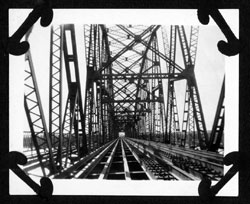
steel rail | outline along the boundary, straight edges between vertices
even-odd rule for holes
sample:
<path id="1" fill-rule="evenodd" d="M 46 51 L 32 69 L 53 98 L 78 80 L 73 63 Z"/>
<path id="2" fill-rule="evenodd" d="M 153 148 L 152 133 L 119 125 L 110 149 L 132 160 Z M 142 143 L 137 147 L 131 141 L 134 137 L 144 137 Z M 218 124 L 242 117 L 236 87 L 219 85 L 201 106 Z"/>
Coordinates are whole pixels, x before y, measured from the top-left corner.
<path id="1" fill-rule="evenodd" d="M 95 157 L 99 154 L 104 150 L 111 147 L 113 143 L 114 142 L 110 142 L 108 143 L 107 143 L 101 147 L 90 153 L 86 156 L 82 158 L 75 164 L 71 166 L 66 169 L 65 169 L 60 173 L 54 175 L 53 177 L 57 179 L 60 178 L 72 178 L 80 171 L 79 169 L 83 168 Z"/>
<path id="2" fill-rule="evenodd" d="M 157 160 L 163 163 L 168 167 L 170 172 L 172 172 L 174 176 L 175 176 L 181 180 L 198 180 L 199 178 L 188 173 L 180 168 L 176 166 L 174 166 L 172 162 L 163 158 L 159 153 L 157 155 L 154 151 L 153 153 L 152 147 L 151 149 L 143 147 L 142 144 L 137 143 L 129 139 L 128 138 L 127 142 L 135 148 L 142 152 L 147 156 L 153 159 L 153 160 Z"/>
<path id="3" fill-rule="evenodd" d="M 197 177 L 201 177 L 202 175 L 206 174 L 212 178 L 212 179 L 217 180 L 223 175 L 223 167 L 222 163 L 223 159 L 223 156 L 214 153 L 210 153 L 202 151 L 189 150 L 183 148 L 173 147 L 173 146 L 155 142 L 135 139 L 129 138 L 128 140 L 138 147 L 142 150 L 147 152 L 149 154 L 154 156 L 158 155 L 161 160 L 162 158 L 164 162 L 170 163 L 173 167 L 178 166 L 190 173 L 190 172 Z"/>

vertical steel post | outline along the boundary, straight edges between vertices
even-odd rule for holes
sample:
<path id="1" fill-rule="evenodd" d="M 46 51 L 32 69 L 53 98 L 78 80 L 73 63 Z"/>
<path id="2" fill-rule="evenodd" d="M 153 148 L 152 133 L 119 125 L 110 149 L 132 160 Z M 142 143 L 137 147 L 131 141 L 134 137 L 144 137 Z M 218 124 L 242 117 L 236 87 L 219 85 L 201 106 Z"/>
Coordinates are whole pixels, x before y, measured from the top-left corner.
<path id="1" fill-rule="evenodd" d="M 63 141 L 62 132 L 62 58 L 63 46 L 63 42 L 62 37 L 63 39 L 62 25 L 55 27 L 51 26 L 50 49 L 50 72 L 49 79 L 50 77 L 49 92 L 49 133 L 52 143 L 52 147 L 57 150 L 57 157 L 56 161 L 58 166 L 61 167 L 62 165 L 62 145 Z"/>
<path id="2" fill-rule="evenodd" d="M 191 54 L 191 50 L 195 53 L 197 48 L 195 47 L 190 48 L 188 45 L 186 36 L 184 26 L 178 26 L 177 29 L 179 36 L 184 62 L 185 67 L 185 71 L 183 72 L 183 76 L 187 79 L 187 83 L 194 114 L 197 131 L 199 141 L 199 145 L 201 149 L 206 149 L 208 146 L 208 137 L 202 107 L 200 98 L 197 84 L 194 72 L 194 67 L 195 65 L 193 60 L 195 60 L 195 54 L 193 56 L 192 54 L 193 58 L 192 60 Z M 193 35 L 195 39 L 194 42 L 190 41 L 190 45 L 197 46 L 198 36 L 197 32 L 193 32 Z"/>
<path id="3" fill-rule="evenodd" d="M 68 94 L 68 104 L 70 104 L 70 107 L 66 105 L 65 113 L 67 113 L 67 109 L 70 108 L 70 113 L 68 114 L 70 118 L 70 122 L 67 122 L 70 124 L 70 128 L 74 128 L 74 135 L 70 135 L 72 131 L 69 131 L 69 139 L 73 136 L 75 137 L 75 148 L 80 150 L 76 153 L 78 153 L 78 158 L 88 153 L 87 145 L 86 136 L 85 138 L 83 127 L 84 129 L 84 119 L 82 99 L 81 92 L 81 86 L 79 72 L 77 52 L 76 46 L 75 29 L 73 24 L 67 24 L 63 26 L 63 50 L 65 66 L 67 81 L 69 93 Z M 64 117 L 64 125 L 66 122 L 66 117 Z M 80 138 L 83 141 L 80 145 Z M 72 149 L 70 142 L 70 147 L 66 147 Z M 65 129 L 65 124 L 62 128 Z"/>
<path id="4" fill-rule="evenodd" d="M 214 121 L 210 137 L 209 142 L 209 146 L 208 150 L 211 151 L 218 151 L 219 147 L 220 149 L 220 144 L 223 136 L 224 128 L 224 119 L 225 109 L 224 105 L 225 89 L 225 77 L 224 77 L 221 90 L 219 99 L 216 112 Z"/>

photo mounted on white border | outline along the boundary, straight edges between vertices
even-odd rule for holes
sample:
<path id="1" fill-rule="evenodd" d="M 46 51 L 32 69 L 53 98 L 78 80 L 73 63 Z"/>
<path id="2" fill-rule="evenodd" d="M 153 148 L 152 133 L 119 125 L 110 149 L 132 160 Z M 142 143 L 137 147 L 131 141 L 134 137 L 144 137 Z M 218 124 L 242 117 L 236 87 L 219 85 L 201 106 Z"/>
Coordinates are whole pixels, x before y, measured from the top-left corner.
<path id="1" fill-rule="evenodd" d="M 26 35 L 30 48 L 28 52 L 20 56 L 9 56 L 9 88 L 10 98 L 9 147 L 10 151 L 19 151 L 27 157 L 28 163 L 21 167 L 38 185 L 43 176 L 49 177 L 53 183 L 53 195 L 138 195 L 171 196 L 198 196 L 198 186 L 202 178 L 207 177 L 215 184 L 223 177 L 230 167 L 223 165 L 223 157 L 229 153 L 238 150 L 238 56 L 227 57 L 218 51 L 217 44 L 220 40 L 226 41 L 225 36 L 211 18 L 208 25 L 201 25 L 197 17 L 197 10 L 159 9 L 125 9 L 54 9 L 53 22 L 47 27 L 42 27 L 38 21 Z M 23 22 L 31 11 L 30 9 L 9 9 L 9 32 L 11 36 Z M 10 195 L 33 195 L 34 191 L 10 170 Z M 219 10 L 237 38 L 239 30 L 239 11 L 235 10 Z M 218 196 L 238 196 L 238 173 L 219 191 Z"/>

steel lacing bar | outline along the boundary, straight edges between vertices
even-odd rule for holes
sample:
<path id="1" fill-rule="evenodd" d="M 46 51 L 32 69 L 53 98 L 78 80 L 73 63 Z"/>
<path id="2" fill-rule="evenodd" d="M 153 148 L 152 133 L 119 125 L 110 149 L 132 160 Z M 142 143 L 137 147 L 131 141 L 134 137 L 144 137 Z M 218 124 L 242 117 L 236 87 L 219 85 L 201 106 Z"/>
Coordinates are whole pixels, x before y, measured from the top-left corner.
<path id="1" fill-rule="evenodd" d="M 37 153 L 37 155 L 40 155 L 40 152 L 39 145 L 36 140 L 36 135 L 33 133 L 35 132 L 34 127 L 36 127 L 44 129 L 44 131 L 46 142 L 47 147 L 49 151 L 50 165 L 50 169 L 52 174 L 55 170 L 55 166 L 54 161 L 52 154 L 50 139 L 48 136 L 48 133 L 46 129 L 46 126 L 42 110 L 41 103 L 40 94 L 39 96 L 38 87 L 34 71 L 33 64 L 30 52 L 29 50 L 26 54 L 26 61 L 27 59 L 29 63 L 28 67 L 30 71 L 30 73 L 32 77 L 32 82 L 33 89 L 32 94 L 33 92 L 35 93 L 36 101 L 32 100 L 32 101 L 37 104 L 37 111 L 40 113 L 36 113 L 32 112 L 31 111 L 28 106 L 27 100 L 31 100 L 25 95 L 24 99 L 25 103 L 25 107 L 27 118 L 28 116 L 29 126 L 30 126 L 33 137 L 33 141 L 35 145 Z M 42 162 L 42 156 L 39 156 L 38 160 L 39 159 L 44 176 L 45 175 L 44 166 Z M 38 119 L 32 122 L 31 115 L 32 114 L 38 116 Z M 41 121 L 42 127 L 41 127 L 36 124 L 39 121 Z M 31 108 L 34 109 L 35 107 Z"/>

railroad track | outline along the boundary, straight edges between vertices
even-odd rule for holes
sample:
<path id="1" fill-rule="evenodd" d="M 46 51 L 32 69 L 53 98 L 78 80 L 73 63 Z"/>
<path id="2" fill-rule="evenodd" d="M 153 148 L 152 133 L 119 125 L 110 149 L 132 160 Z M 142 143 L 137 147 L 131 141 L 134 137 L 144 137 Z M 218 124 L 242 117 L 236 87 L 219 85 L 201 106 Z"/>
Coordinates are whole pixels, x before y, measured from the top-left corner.
<path id="1" fill-rule="evenodd" d="M 162 165 L 158 162 L 155 160 L 151 158 L 146 156 L 136 148 L 134 148 L 134 146 L 129 144 L 125 139 L 124 142 L 137 159 L 139 162 L 145 169 L 148 173 L 152 179 L 157 180 L 178 180 L 177 177 L 170 173 L 168 168 L 165 167 L 167 166 Z"/>
<path id="2" fill-rule="evenodd" d="M 160 143 L 142 140 L 127 138 L 119 138 L 106 144 L 80 159 L 75 161 L 73 160 L 70 165 L 53 175 L 49 175 L 50 178 L 61 179 L 69 179 L 73 178 L 78 179 L 93 179 L 124 180 L 198 180 L 206 176 L 213 180 L 217 180 L 221 178 L 223 174 L 222 155 L 201 151 L 187 150 L 183 148 L 175 147 Z M 39 161 L 34 154 L 30 159 L 29 163 L 23 168 L 28 174 L 34 169 L 39 167 Z M 48 165 L 48 153 L 43 162 Z M 52 153 L 56 158 L 56 150 Z M 66 150 L 62 152 L 65 157 L 66 154 Z"/>
<path id="3" fill-rule="evenodd" d="M 23 170 L 27 173 L 29 173 L 34 170 L 38 168 L 40 168 L 40 163 L 38 159 L 38 157 L 36 153 L 29 155 L 25 154 L 27 157 L 27 164 L 23 166 Z M 49 169 L 49 152 L 44 152 L 42 155 L 42 162 L 44 166 L 44 167 Z M 52 151 L 54 160 L 56 161 L 57 155 L 57 150 L 53 150 L 55 151 Z M 66 154 L 66 149 L 63 149 L 62 154 L 63 159 L 65 158 Z M 76 150 L 72 152 L 73 153 L 77 152 L 76 151 Z"/>
<path id="4" fill-rule="evenodd" d="M 140 152 L 132 146 L 125 140 L 121 138 L 118 138 L 104 147 L 98 152 L 89 155 L 78 162 L 74 165 L 51 178 L 59 179 L 60 178 L 93 179 L 121 180 L 178 180 L 175 176 L 168 172 L 168 169 L 159 163 L 145 156 Z"/>
<path id="5" fill-rule="evenodd" d="M 175 147 L 161 143 L 136 139 L 128 138 L 127 137 L 126 141 L 133 146 L 145 154 L 159 161 L 159 162 L 167 165 L 173 173 L 179 176 L 183 179 L 192 180 L 200 179 L 204 177 L 208 177 L 213 180 L 219 180 L 223 175 L 223 156 L 212 152 L 201 151 L 189 150 L 183 148 Z"/>
<path id="6" fill-rule="evenodd" d="M 25 154 L 27 158 L 27 164 L 22 167 L 25 172 L 29 174 L 31 174 L 32 171 L 37 169 L 40 168 L 40 163 L 38 159 L 38 157 L 36 153 L 32 153 L 28 151 L 26 151 Z M 65 167 L 67 151 L 65 147 L 62 151 L 62 167 L 66 168 L 66 169 L 73 165 L 79 160 L 80 160 L 78 157 L 70 156 L 67 162 L 67 167 Z M 42 155 L 42 161 L 45 168 L 49 169 L 49 152 L 44 151 L 44 152 Z M 54 161 L 56 161 L 57 157 L 57 150 L 52 150 Z M 104 144 L 104 146 L 99 148 L 92 152 L 90 153 L 93 155 L 100 150 L 106 146 Z M 77 150 L 75 149 L 70 153 L 73 155 L 77 155 Z M 47 176 L 51 176 L 51 174 L 49 172 Z M 60 171 L 59 168 L 58 170 Z"/>

